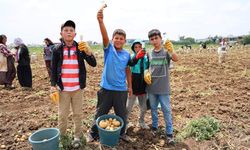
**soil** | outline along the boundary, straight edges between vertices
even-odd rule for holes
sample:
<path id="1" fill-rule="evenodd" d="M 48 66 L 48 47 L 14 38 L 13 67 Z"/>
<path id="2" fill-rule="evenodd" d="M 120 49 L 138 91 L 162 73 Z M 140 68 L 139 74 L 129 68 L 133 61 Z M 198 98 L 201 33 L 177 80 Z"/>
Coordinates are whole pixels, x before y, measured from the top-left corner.
<path id="1" fill-rule="evenodd" d="M 165 143 L 164 136 L 164 125 L 162 112 L 159 110 L 159 124 L 162 131 L 158 136 L 153 137 L 150 130 L 142 130 L 137 126 L 138 122 L 139 112 L 138 106 L 135 106 L 129 119 L 134 126 L 128 128 L 128 134 L 133 141 L 129 143 L 120 141 L 116 149 L 123 150 L 130 150 L 134 149 L 147 150 L 185 150 L 189 149 L 196 150 L 200 149 L 204 150 L 209 149 L 242 149 L 240 150 L 250 149 L 250 47 L 234 47 L 227 52 L 225 62 L 221 64 L 218 63 L 218 57 L 215 51 L 204 50 L 201 52 L 196 49 L 189 52 L 178 51 L 178 54 L 180 58 L 179 62 L 175 63 L 173 69 L 171 69 L 171 88 L 172 92 L 171 99 L 172 112 L 175 134 L 183 129 L 187 122 L 205 115 L 213 116 L 220 121 L 221 127 L 220 131 L 210 140 L 200 142 L 192 138 L 185 139 L 183 142 L 176 143 L 176 146 L 169 146 Z M 5 145 L 7 150 L 30 150 L 31 146 L 28 141 L 27 138 L 31 133 L 41 128 L 52 127 L 57 127 L 57 114 L 58 106 L 52 103 L 49 97 L 50 84 L 47 72 L 43 61 L 42 56 L 38 56 L 38 60 L 32 64 L 33 86 L 33 90 L 23 90 L 19 85 L 17 80 L 14 81 L 15 89 L 11 90 L 7 90 L 0 86 L 0 145 Z M 87 67 L 87 86 L 84 90 L 84 101 L 82 106 L 83 128 L 83 134 L 90 128 L 95 111 L 96 99 L 96 94 L 100 87 L 99 86 L 103 65 L 103 57 L 98 56 L 98 66 L 95 68 Z M 151 115 L 149 109 L 145 117 L 147 125 L 151 126 Z M 87 145 L 92 149 L 99 149 L 99 142 Z M 69 129 L 72 129 L 72 116 L 69 116 Z M 21 138 L 22 134 L 27 137 Z"/>

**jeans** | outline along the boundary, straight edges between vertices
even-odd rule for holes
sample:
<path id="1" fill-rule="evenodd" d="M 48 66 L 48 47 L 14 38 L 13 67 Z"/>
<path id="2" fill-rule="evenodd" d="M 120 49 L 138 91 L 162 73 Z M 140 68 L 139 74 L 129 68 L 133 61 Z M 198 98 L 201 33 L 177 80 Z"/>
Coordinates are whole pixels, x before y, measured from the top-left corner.
<path id="1" fill-rule="evenodd" d="M 152 127 L 154 128 L 158 128 L 158 105 L 160 102 L 162 113 L 163 111 L 165 125 L 166 129 L 166 134 L 173 134 L 173 131 L 172 116 L 170 102 L 170 96 L 166 94 L 165 95 L 157 94 L 151 94 L 149 93 L 148 95 L 149 97 L 151 109 L 152 121 Z"/>

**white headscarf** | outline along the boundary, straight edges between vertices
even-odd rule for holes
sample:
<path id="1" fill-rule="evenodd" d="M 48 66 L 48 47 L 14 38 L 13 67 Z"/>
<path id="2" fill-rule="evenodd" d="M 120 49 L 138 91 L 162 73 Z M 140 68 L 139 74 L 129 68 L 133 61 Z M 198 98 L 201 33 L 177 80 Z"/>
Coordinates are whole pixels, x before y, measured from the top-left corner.
<path id="1" fill-rule="evenodd" d="M 22 43 L 23 45 L 23 42 L 21 38 L 17 38 L 15 39 L 14 40 L 14 44 L 16 47 L 21 45 Z"/>

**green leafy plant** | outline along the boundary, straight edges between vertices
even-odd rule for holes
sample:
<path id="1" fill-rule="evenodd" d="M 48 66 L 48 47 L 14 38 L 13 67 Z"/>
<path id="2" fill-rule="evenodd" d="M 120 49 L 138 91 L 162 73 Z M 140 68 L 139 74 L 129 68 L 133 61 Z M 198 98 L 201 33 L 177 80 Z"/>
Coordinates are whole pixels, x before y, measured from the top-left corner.
<path id="1" fill-rule="evenodd" d="M 73 131 L 68 131 L 66 135 L 60 136 L 60 140 L 59 149 L 62 150 L 70 150 L 75 149 L 72 146 L 73 138 L 74 140 Z M 80 142 L 81 144 L 79 148 L 77 149 L 80 150 L 84 150 L 86 147 L 86 138 L 82 135 L 80 138 Z"/>
<path id="2" fill-rule="evenodd" d="M 58 121 L 58 114 L 52 114 L 49 118 L 50 121 Z"/>
<path id="3" fill-rule="evenodd" d="M 209 116 L 205 116 L 198 119 L 190 121 L 184 128 L 181 132 L 177 134 L 176 138 L 179 142 L 180 141 L 184 139 L 190 137 L 194 137 L 197 141 L 208 140 L 212 138 L 210 137 L 213 137 L 215 133 L 219 131 L 220 126 L 218 120 L 217 120 L 214 118 Z"/>

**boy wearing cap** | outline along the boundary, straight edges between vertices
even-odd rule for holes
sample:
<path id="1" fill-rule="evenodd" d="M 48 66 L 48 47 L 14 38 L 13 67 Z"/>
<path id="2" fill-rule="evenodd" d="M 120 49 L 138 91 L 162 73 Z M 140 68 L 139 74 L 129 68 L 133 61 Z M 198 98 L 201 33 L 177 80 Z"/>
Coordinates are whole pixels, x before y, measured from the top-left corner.
<path id="1" fill-rule="evenodd" d="M 134 59 L 130 59 L 130 55 L 127 50 L 123 49 L 123 45 L 125 44 L 126 40 L 126 35 L 125 31 L 121 29 L 117 29 L 113 32 L 112 39 L 112 43 L 109 42 L 109 38 L 103 20 L 103 9 L 100 9 L 97 14 L 97 18 L 102 36 L 104 49 L 104 67 L 101 82 L 100 84 L 101 88 L 97 93 L 98 102 L 97 103 L 97 108 L 95 116 L 95 120 L 100 116 L 104 115 L 109 113 L 110 109 L 113 107 L 116 115 L 122 118 L 124 122 L 124 126 L 121 130 L 121 138 L 126 141 L 130 140 L 125 134 L 125 130 L 127 119 L 127 114 L 126 105 L 128 93 L 132 94 L 131 80 L 131 73 L 128 65 L 135 65 L 140 58 L 144 57 L 145 53 L 142 51 L 138 52 L 138 53 Z M 97 126 L 95 122 L 91 129 L 90 134 L 87 135 L 87 142 L 90 142 L 98 138 L 98 133 Z M 128 87 L 127 89 L 126 78 L 128 82 Z"/>
<path id="2" fill-rule="evenodd" d="M 149 30 L 148 37 L 150 42 L 153 46 L 153 50 L 148 54 L 149 62 L 149 69 L 145 71 L 144 75 L 146 76 L 144 78 L 147 84 L 148 84 L 146 89 L 148 93 L 148 96 L 150 101 L 152 120 L 152 131 L 154 135 L 156 135 L 158 127 L 158 104 L 160 103 L 162 111 L 163 112 L 166 131 L 166 139 L 168 144 L 174 144 L 173 132 L 172 117 L 170 103 L 170 89 L 169 72 L 169 68 L 170 60 L 173 60 L 174 62 L 178 61 L 178 57 L 177 56 L 173 51 L 173 46 L 171 42 L 169 41 L 165 42 L 164 46 L 161 44 L 162 40 L 161 33 L 158 29 L 154 29 L 150 31 Z"/>
<path id="3" fill-rule="evenodd" d="M 78 43 L 74 39 L 76 35 L 75 28 L 75 24 L 72 20 L 67 20 L 61 27 L 61 35 L 63 39 L 62 43 L 56 46 L 52 54 L 52 63 L 51 70 L 52 68 L 51 88 L 51 92 L 55 92 L 55 91 L 59 90 L 59 118 L 58 122 L 60 131 L 62 136 L 66 134 L 67 125 L 67 121 L 69 113 L 70 107 L 71 106 L 73 112 L 74 130 L 74 138 L 73 147 L 80 147 L 80 142 L 79 144 L 81 133 L 81 116 L 82 112 L 81 111 L 83 95 L 83 90 L 86 85 L 86 75 L 85 60 L 90 66 L 95 67 L 96 65 L 96 59 L 92 53 L 90 48 L 86 42 L 80 42 L 78 46 Z"/>

